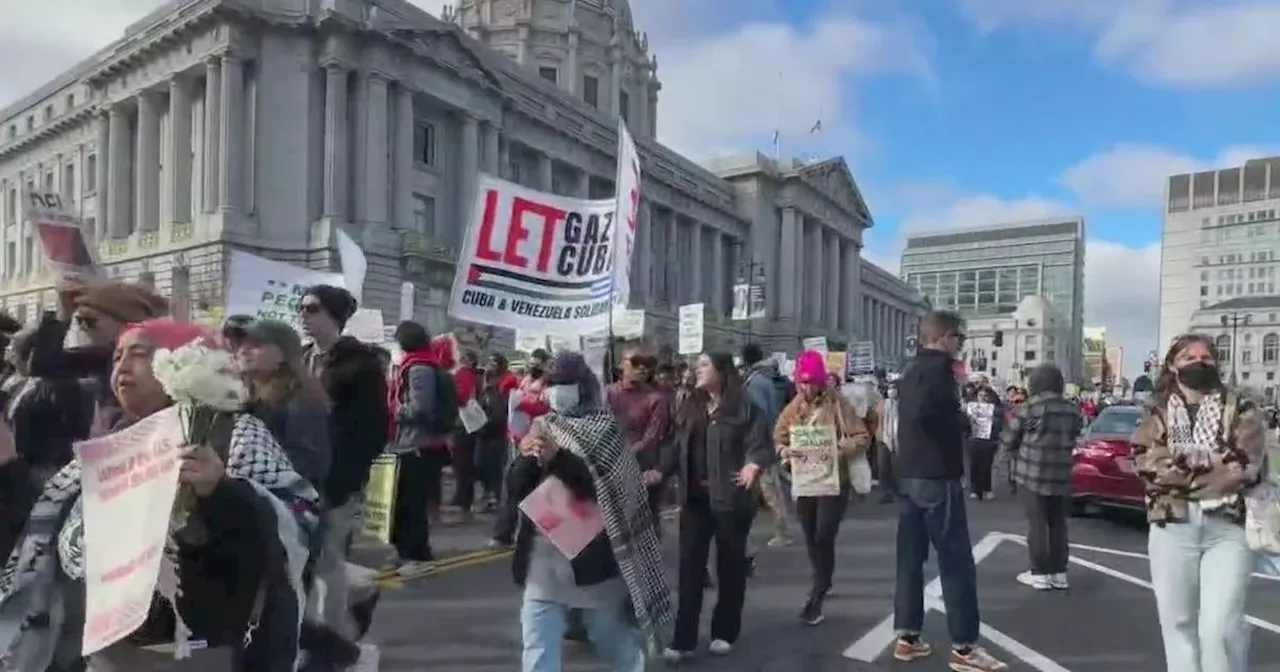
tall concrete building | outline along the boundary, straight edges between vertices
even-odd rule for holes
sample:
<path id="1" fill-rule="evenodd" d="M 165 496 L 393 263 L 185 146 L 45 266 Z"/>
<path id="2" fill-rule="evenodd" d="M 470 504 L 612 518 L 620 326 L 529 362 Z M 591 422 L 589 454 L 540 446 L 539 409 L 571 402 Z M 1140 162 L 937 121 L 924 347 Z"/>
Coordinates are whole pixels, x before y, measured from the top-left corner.
<path id="1" fill-rule="evenodd" d="M 1277 268 L 1280 264 L 1280 156 L 1247 161 L 1241 166 L 1168 177 L 1161 257 L 1159 351 L 1161 358 L 1173 337 L 1218 316 L 1212 307 L 1235 299 L 1277 296 Z M 1201 310 L 1213 311 L 1213 316 L 1199 316 Z"/>
<path id="2" fill-rule="evenodd" d="M 901 275 L 938 309 L 956 311 L 969 320 L 982 320 L 1013 315 L 1024 298 L 1042 295 L 1051 305 L 1051 311 L 1068 320 L 1070 336 L 1065 343 L 1053 345 L 1059 361 L 1066 363 L 1068 379 L 1079 380 L 1082 374 L 1085 233 L 1083 218 L 1073 217 L 1007 224 L 959 231 L 922 234 L 908 238 L 901 262 Z"/>
<path id="3" fill-rule="evenodd" d="M 104 267 L 117 277 L 147 281 L 172 298 L 177 316 L 199 318 L 222 303 L 226 282 L 224 264 L 231 247 L 314 268 L 336 268 L 335 230 L 344 229 L 360 242 L 370 262 L 364 303 L 395 319 L 404 280 L 417 286 L 413 316 L 435 333 L 458 327 L 445 315 L 449 289 L 477 173 L 483 171 L 544 191 L 599 199 L 614 193 L 617 118 L 626 119 L 638 142 L 644 176 L 632 286 L 633 307 L 646 309 L 649 338 L 674 343 L 679 304 L 706 303 L 708 348 L 742 341 L 748 325 L 730 320 L 732 283 L 752 261 L 765 266 L 774 300 L 769 316 L 751 325 L 752 337 L 792 346 L 807 335 L 850 341 L 866 324 L 858 290 L 861 235 L 873 220 L 843 159 L 804 163 L 755 161 L 755 172 L 725 165 L 720 176 L 655 142 L 660 84 L 657 63 L 625 0 L 466 0 L 437 18 L 402 0 L 173 0 L 128 28 L 122 38 L 0 113 L 0 307 L 27 319 L 54 301 L 51 277 L 24 213 L 30 192 L 57 191 L 95 232 Z"/>

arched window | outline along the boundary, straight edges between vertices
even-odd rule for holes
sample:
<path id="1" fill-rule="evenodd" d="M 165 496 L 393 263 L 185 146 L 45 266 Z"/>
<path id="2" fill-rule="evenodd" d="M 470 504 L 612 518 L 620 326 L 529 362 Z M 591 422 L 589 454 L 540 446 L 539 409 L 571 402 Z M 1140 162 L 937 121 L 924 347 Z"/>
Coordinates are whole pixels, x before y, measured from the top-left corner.
<path id="1" fill-rule="evenodd" d="M 1232 359 L 1231 349 L 1232 345 L 1232 340 L 1230 335 L 1224 334 L 1217 337 L 1215 343 L 1217 351 L 1218 350 L 1221 361 L 1227 362 Z"/>
<path id="2" fill-rule="evenodd" d="M 1280 358 L 1280 334 L 1272 333 L 1265 335 L 1263 340 L 1262 357 L 1264 364 L 1275 364 Z"/>

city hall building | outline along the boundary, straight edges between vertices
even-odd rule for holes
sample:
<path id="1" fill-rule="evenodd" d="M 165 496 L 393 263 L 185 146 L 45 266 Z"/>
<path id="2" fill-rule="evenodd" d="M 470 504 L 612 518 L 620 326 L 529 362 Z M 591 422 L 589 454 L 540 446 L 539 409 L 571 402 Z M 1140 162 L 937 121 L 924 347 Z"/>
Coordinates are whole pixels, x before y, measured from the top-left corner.
<path id="1" fill-rule="evenodd" d="M 312 268 L 336 268 L 335 232 L 342 228 L 360 242 L 369 260 L 364 304 L 381 310 L 391 324 L 400 318 L 400 286 L 406 280 L 417 287 L 413 317 L 435 332 L 456 328 L 445 314 L 454 265 L 479 171 L 556 194 L 598 198 L 613 196 L 617 117 L 625 118 L 640 148 L 644 178 L 632 287 L 632 307 L 646 309 L 646 332 L 656 342 L 674 344 L 678 305 L 706 303 L 708 347 L 741 344 L 748 325 L 730 320 L 732 285 L 759 267 L 770 298 L 766 317 L 750 325 L 753 339 L 792 351 L 802 337 L 827 336 L 834 344 L 892 331 L 880 320 L 912 323 L 923 309 L 917 294 L 904 285 L 877 292 L 873 311 L 862 294 L 862 234 L 874 221 L 843 159 L 798 163 L 753 155 L 710 172 L 655 141 L 661 87 L 657 63 L 625 0 L 466 0 L 439 19 L 402 0 L 177 0 L 140 19 L 119 40 L 0 113 L 0 298 L 4 309 L 27 321 L 53 302 L 53 281 L 25 213 L 29 192 L 57 192 L 94 232 L 102 261 L 112 276 L 149 282 L 171 298 L 177 318 L 215 318 L 226 288 L 225 262 L 232 247 Z M 480 328 L 496 344 L 510 344 L 510 332 Z"/>

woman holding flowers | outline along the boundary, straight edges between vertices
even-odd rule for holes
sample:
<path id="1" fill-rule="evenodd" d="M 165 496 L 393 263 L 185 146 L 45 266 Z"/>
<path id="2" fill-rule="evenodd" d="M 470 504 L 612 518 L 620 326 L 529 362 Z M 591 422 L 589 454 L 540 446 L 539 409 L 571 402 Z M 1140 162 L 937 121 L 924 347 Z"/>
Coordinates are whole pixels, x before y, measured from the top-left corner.
<path id="1" fill-rule="evenodd" d="M 179 489 L 154 600 L 143 625 L 124 639 L 85 660 L 80 655 L 85 609 L 85 537 L 80 462 L 72 462 L 51 478 L 30 507 L 0 510 L 1 528 L 17 517 L 27 522 L 0 577 L 0 669 L 27 672 L 112 669 L 139 671 L 170 669 L 177 657 L 192 656 L 181 664 L 183 670 L 222 669 L 286 672 L 295 669 L 302 602 L 301 572 L 318 504 L 317 492 L 295 471 L 262 422 L 241 410 L 247 397 L 228 352 L 205 347 L 199 327 L 157 319 L 128 327 L 118 338 L 110 385 L 123 413 L 116 431 L 177 404 L 186 443 L 179 467 Z M 168 644 L 172 652 L 160 653 L 149 647 Z"/>

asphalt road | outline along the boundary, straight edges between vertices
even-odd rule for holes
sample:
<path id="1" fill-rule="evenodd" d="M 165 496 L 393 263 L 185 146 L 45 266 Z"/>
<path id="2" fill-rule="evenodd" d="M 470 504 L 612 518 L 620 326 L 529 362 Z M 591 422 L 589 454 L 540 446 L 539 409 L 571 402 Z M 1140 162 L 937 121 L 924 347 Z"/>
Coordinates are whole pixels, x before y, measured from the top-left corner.
<path id="1" fill-rule="evenodd" d="M 1071 591 L 1039 593 L 1018 585 L 1013 577 L 1025 567 L 1021 511 L 1010 496 L 987 502 L 969 502 L 971 530 L 977 556 L 985 645 L 1015 671 L 1159 672 L 1164 669 L 1153 597 L 1149 589 L 1143 526 L 1131 516 L 1072 519 L 1073 564 Z M 815 628 L 802 626 L 796 618 L 808 585 L 808 566 L 802 546 L 761 550 L 757 575 L 750 584 L 742 638 L 728 658 L 701 657 L 680 667 L 702 670 L 757 672 L 855 672 L 869 670 L 946 670 L 944 615 L 931 611 L 926 623 L 926 636 L 938 648 L 934 658 L 909 664 L 893 663 L 878 643 L 888 644 L 894 565 L 895 508 L 866 501 L 851 507 L 841 531 L 835 592 L 827 603 L 827 621 Z M 382 671 L 507 672 L 518 668 L 520 633 L 518 621 L 519 594 L 510 577 L 508 557 L 465 556 L 434 574 L 387 587 L 370 637 L 381 649 Z M 1251 671 L 1280 671 L 1280 582 L 1256 578 L 1249 613 L 1259 619 L 1254 628 Z M 454 528 L 443 537 L 456 545 L 479 544 L 484 538 L 480 528 Z M 566 671 L 603 670 L 586 650 L 576 650 L 567 658 Z M 872 661 L 860 662 L 845 657 L 846 649 Z M 755 533 L 762 546 L 768 532 L 759 524 Z M 667 562 L 674 569 L 673 547 Z"/>

